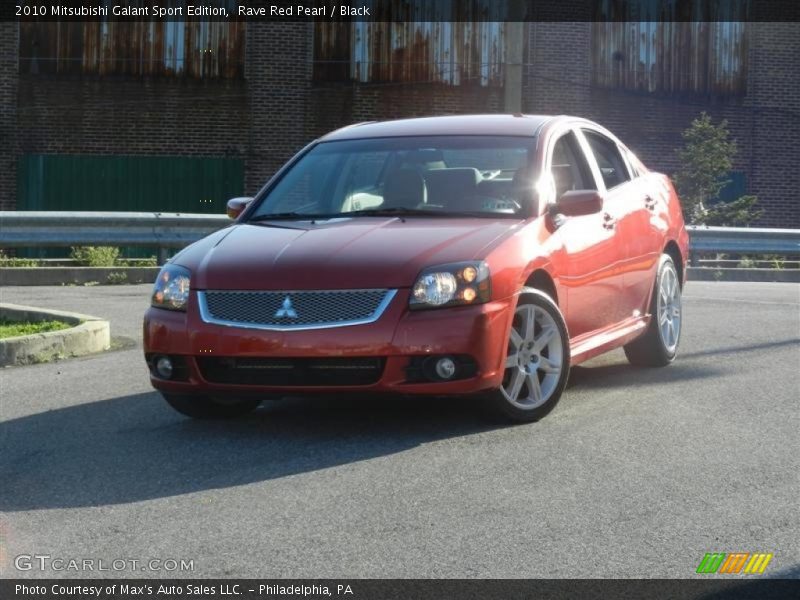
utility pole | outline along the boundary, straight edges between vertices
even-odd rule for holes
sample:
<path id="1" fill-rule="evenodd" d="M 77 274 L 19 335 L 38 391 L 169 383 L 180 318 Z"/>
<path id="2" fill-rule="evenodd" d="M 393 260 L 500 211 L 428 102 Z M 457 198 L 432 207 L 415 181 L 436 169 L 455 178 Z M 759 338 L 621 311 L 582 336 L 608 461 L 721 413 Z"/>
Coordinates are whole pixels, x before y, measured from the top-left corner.
<path id="1" fill-rule="evenodd" d="M 504 94 L 504 112 L 509 113 L 518 113 L 522 112 L 523 49 L 525 24 L 523 20 L 525 13 L 523 0 L 509 0 L 508 5 L 508 20 L 504 23 L 505 35 Z"/>

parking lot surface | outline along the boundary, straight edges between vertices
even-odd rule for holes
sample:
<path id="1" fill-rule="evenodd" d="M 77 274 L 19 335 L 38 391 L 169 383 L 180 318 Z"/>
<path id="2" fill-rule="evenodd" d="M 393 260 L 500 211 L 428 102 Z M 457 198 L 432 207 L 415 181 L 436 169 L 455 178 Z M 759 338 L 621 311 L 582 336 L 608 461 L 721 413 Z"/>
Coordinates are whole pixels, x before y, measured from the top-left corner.
<path id="1" fill-rule="evenodd" d="M 684 333 L 677 363 L 661 370 L 635 369 L 619 350 L 574 369 L 566 393 L 551 415 L 533 425 L 509 426 L 493 421 L 475 400 L 348 398 L 327 399 L 293 398 L 266 404 L 248 419 L 196 423 L 177 414 L 150 388 L 141 348 L 141 316 L 148 303 L 149 286 L 3 288 L 2 301 L 77 311 L 111 319 L 112 335 L 130 339 L 121 349 L 96 356 L 0 371 L 0 508 L 5 549 L 3 577 L 162 576 L 203 577 L 692 577 L 705 552 L 774 552 L 766 575 L 800 576 L 800 410 L 800 288 L 792 284 L 689 282 L 684 299 Z M 81 559 L 192 559 L 193 572 L 131 569 L 104 572 L 15 570 L 12 559 L 21 554 Z"/>

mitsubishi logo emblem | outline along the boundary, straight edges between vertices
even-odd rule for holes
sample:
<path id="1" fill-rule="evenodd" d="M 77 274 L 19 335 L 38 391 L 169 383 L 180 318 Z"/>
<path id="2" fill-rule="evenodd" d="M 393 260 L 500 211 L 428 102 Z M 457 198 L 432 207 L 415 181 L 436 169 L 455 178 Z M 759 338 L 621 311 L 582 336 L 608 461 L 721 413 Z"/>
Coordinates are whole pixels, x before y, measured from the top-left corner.
<path id="1" fill-rule="evenodd" d="M 274 316 L 277 318 L 297 318 L 297 314 L 293 307 L 290 297 L 286 296 L 283 301 L 282 306 L 276 312 Z"/>

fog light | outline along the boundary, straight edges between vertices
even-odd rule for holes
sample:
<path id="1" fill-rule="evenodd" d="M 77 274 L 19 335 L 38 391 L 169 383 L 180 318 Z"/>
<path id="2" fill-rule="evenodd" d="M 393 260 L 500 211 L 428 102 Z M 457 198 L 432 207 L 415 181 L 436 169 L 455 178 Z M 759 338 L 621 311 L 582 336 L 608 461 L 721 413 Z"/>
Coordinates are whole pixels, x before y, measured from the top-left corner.
<path id="1" fill-rule="evenodd" d="M 456 370 L 456 366 L 453 360 L 450 358 L 445 357 L 438 360 L 435 366 L 436 374 L 442 379 L 448 379 L 452 378 Z"/>
<path id="2" fill-rule="evenodd" d="M 162 356 L 157 359 L 156 364 L 156 371 L 161 378 L 167 379 L 171 379 L 173 372 L 173 367 L 172 362 L 168 356 Z"/>

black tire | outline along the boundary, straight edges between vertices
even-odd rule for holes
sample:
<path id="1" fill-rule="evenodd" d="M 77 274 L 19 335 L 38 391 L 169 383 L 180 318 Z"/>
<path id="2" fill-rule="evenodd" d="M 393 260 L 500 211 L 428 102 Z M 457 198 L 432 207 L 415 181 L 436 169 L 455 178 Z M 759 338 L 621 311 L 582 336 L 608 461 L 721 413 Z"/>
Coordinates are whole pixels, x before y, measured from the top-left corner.
<path id="1" fill-rule="evenodd" d="M 205 396 L 185 395 L 178 395 L 162 393 L 163 397 L 172 408 L 184 415 L 197 419 L 220 419 L 240 417 L 253 411 L 261 404 L 261 399 L 244 399 L 225 401 L 219 401 Z"/>
<path id="2" fill-rule="evenodd" d="M 674 346 L 670 347 L 665 341 L 659 325 L 659 293 L 665 277 L 673 277 L 677 287 L 678 301 L 678 308 L 680 312 L 680 303 L 681 283 L 674 262 L 668 254 L 662 254 L 654 284 L 649 310 L 651 317 L 649 325 L 642 335 L 624 346 L 625 355 L 632 365 L 646 367 L 662 367 L 670 364 L 675 359 L 680 338 L 680 326 L 683 315 L 679 315 L 677 332 L 675 338 Z"/>
<path id="3" fill-rule="evenodd" d="M 494 412 L 506 420 L 518 423 L 528 423 L 536 421 L 548 414 L 558 402 L 567 383 L 569 374 L 570 360 L 569 337 L 564 319 L 558 307 L 548 295 L 536 289 L 526 288 L 521 293 L 516 307 L 512 329 L 516 330 L 520 310 L 530 305 L 545 312 L 550 318 L 555 326 L 559 344 L 552 344 L 559 349 L 545 348 L 534 356 L 536 362 L 528 363 L 524 358 L 520 360 L 530 366 L 538 364 L 543 365 L 542 360 L 546 360 L 549 368 L 550 359 L 560 358 L 560 368 L 555 379 L 545 380 L 549 374 L 535 370 L 536 376 L 542 386 L 547 382 L 547 387 L 551 390 L 542 404 L 536 405 L 534 400 L 530 409 L 511 402 L 507 388 L 520 366 L 507 367 L 501 387 L 486 393 L 487 399 Z M 507 350 L 507 359 L 512 356 L 513 347 L 512 332 L 509 331 L 509 346 Z M 557 352 L 558 356 L 549 357 L 550 351 Z M 540 393 L 545 391 L 544 387 L 540 387 Z M 526 378 L 524 386 L 528 386 Z M 544 330 L 539 328 L 540 333 Z"/>

